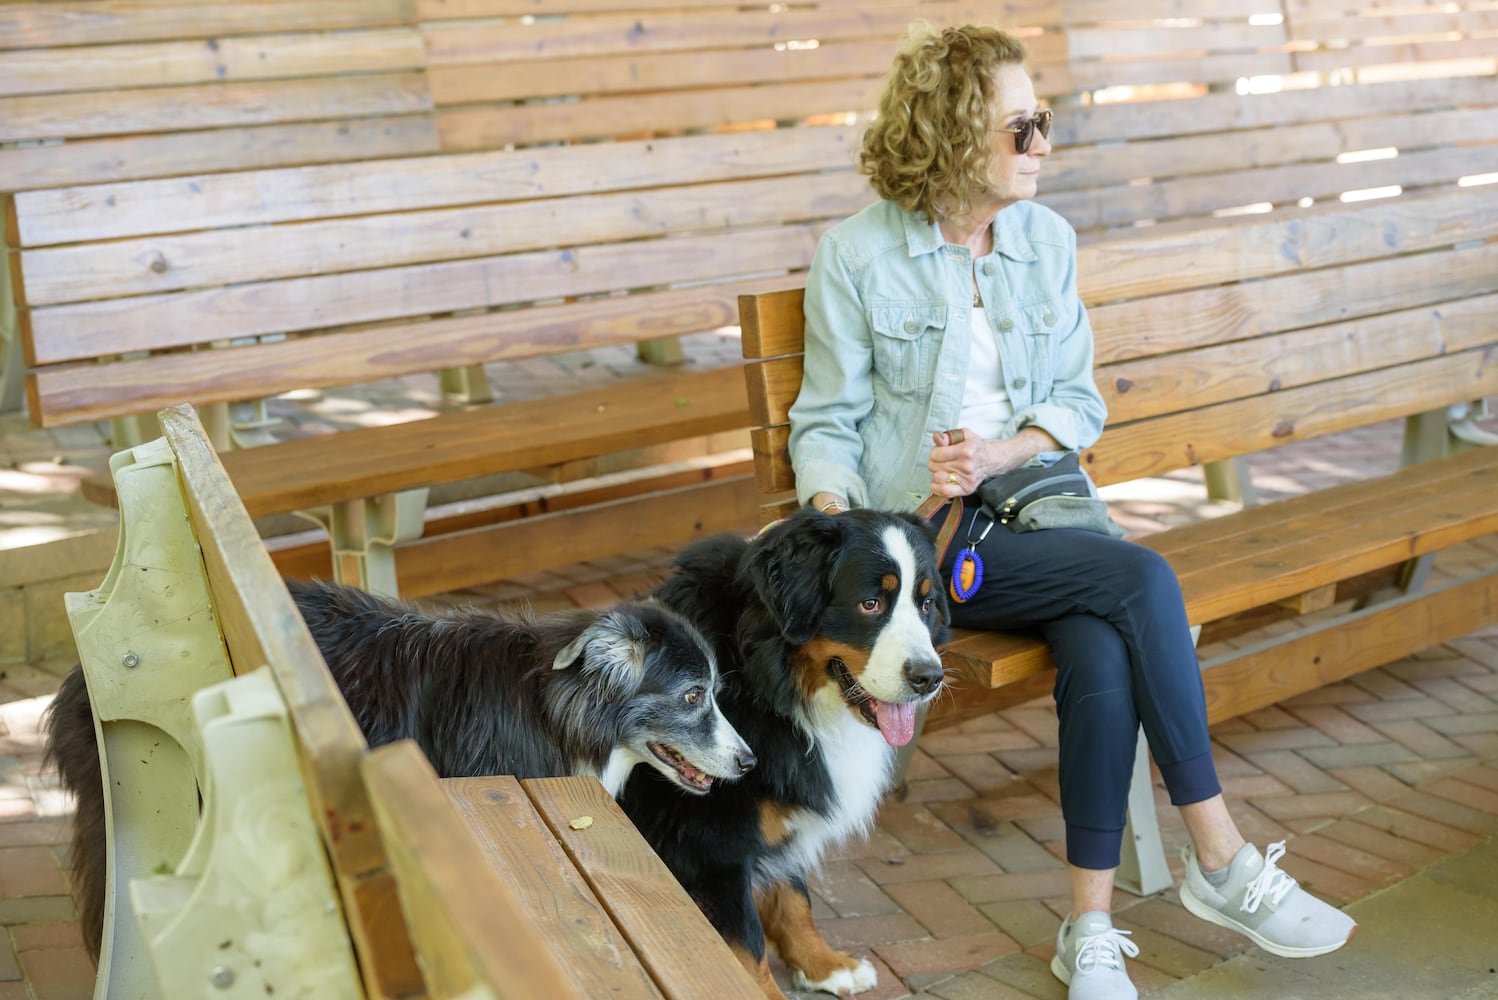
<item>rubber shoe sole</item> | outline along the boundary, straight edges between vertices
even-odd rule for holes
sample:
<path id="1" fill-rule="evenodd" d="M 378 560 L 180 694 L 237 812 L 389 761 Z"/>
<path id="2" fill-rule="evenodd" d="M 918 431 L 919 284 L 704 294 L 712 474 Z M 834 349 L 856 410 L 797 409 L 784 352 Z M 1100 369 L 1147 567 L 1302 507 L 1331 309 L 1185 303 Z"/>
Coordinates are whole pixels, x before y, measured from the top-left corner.
<path id="1" fill-rule="evenodd" d="M 1053 956 L 1050 964 L 1051 970 L 1057 979 L 1065 985 L 1070 985 L 1071 975 L 1069 970 L 1059 955 Z"/>
<path id="2" fill-rule="evenodd" d="M 1331 945 L 1302 948 L 1296 948 L 1274 943 L 1264 938 L 1253 929 L 1238 923 L 1195 896 L 1188 884 L 1183 882 L 1179 891 L 1180 900 L 1185 908 L 1199 918 L 1245 935 L 1257 946 L 1274 955 L 1286 958 L 1309 958 L 1328 954 L 1341 948 L 1352 938 L 1356 931 L 1356 923 L 1346 939 Z"/>

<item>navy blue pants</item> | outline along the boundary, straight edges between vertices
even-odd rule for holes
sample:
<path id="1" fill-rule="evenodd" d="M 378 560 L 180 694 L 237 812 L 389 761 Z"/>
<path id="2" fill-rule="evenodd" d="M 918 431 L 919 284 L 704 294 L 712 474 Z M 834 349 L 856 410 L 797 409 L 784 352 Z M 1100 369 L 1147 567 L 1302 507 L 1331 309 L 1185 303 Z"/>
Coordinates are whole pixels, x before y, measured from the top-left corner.
<path id="1" fill-rule="evenodd" d="M 1018 533 L 996 524 L 977 548 L 985 566 L 985 580 L 967 603 L 951 602 L 954 624 L 962 628 L 1027 632 L 1046 639 L 1057 667 L 1054 695 L 1059 719 L 1059 778 L 1069 863 L 1081 868 L 1108 869 L 1118 866 L 1138 730 L 1141 725 L 1174 805 L 1185 805 L 1209 799 L 1221 791 L 1212 760 L 1202 681 L 1177 578 L 1165 559 L 1145 547 L 1097 533 L 1068 528 Z M 943 577 L 949 580 L 955 558 L 965 545 L 976 509 L 969 507 L 942 564 Z"/>

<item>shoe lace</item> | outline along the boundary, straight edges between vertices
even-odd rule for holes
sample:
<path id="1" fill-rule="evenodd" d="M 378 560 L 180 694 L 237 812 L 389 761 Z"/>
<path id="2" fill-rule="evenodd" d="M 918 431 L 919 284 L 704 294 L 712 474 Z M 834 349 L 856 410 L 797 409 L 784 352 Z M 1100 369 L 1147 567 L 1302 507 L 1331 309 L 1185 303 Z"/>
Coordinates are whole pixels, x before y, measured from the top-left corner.
<path id="1" fill-rule="evenodd" d="M 1110 928 L 1099 933 L 1082 938 L 1079 947 L 1076 964 L 1078 972 L 1090 971 L 1100 966 L 1115 970 L 1123 970 L 1123 962 L 1120 952 L 1134 958 L 1139 954 L 1139 946 L 1127 938 L 1131 931 Z"/>
<path id="2" fill-rule="evenodd" d="M 1266 852 L 1264 868 L 1247 886 L 1241 909 L 1246 912 L 1254 914 L 1262 901 L 1267 898 L 1271 906 L 1277 906 L 1286 895 L 1299 884 L 1295 879 L 1277 867 L 1276 862 L 1286 854 L 1285 840 L 1269 845 Z"/>

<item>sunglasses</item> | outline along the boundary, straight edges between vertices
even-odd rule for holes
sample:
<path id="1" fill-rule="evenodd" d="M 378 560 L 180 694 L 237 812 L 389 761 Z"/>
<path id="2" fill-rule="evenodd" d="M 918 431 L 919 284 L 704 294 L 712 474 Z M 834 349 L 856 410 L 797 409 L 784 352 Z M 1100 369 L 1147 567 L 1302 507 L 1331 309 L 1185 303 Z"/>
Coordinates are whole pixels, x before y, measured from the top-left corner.
<path id="1" fill-rule="evenodd" d="M 1015 146 L 1017 154 L 1026 154 L 1031 145 L 1035 131 L 1038 130 L 1041 136 L 1048 139 L 1052 124 L 1053 114 L 1050 109 L 1040 110 L 1034 117 L 1020 121 L 1017 127 L 992 129 L 991 131 L 1013 133 L 1015 137 Z"/>

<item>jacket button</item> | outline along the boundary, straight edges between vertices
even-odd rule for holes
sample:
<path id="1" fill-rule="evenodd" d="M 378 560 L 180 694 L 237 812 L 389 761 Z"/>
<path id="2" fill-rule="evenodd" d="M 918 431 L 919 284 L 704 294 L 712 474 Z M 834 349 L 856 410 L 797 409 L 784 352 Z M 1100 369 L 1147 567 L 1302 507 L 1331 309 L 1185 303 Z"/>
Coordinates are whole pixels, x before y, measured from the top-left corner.
<path id="1" fill-rule="evenodd" d="M 908 333 L 915 333 L 917 329 L 917 325 L 912 316 L 907 318 L 904 324 L 904 330 Z"/>
<path id="2" fill-rule="evenodd" d="M 994 261 L 990 260 L 983 263 L 983 272 L 988 275 L 994 274 L 995 268 Z"/>
<path id="3" fill-rule="evenodd" d="M 1043 322 L 1046 326 L 1052 325 L 1055 321 L 1055 316 L 1051 310 L 1048 309 L 1044 311 L 1042 318 Z"/>
<path id="4" fill-rule="evenodd" d="M 1009 332 L 1013 330 L 1014 325 L 1012 319 L 1004 318 L 999 324 L 999 329 L 1003 332 Z"/>
<path id="5" fill-rule="evenodd" d="M 1012 387 L 1017 390 L 1022 389 L 1026 386 L 1027 381 L 1024 377 L 1020 377 L 1013 380 Z"/>

